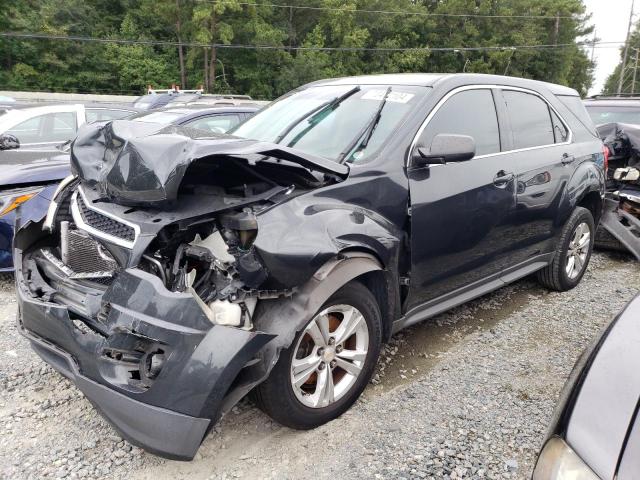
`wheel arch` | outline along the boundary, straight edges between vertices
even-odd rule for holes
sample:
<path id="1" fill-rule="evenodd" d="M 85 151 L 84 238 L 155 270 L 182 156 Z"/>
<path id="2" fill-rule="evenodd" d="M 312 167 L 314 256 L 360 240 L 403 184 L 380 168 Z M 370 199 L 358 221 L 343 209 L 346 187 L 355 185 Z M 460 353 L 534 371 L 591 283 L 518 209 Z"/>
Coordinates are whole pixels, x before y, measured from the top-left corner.
<path id="1" fill-rule="evenodd" d="M 602 213 L 603 203 L 603 198 L 605 190 L 605 179 L 603 170 L 594 163 L 590 161 L 585 161 L 576 168 L 563 190 L 563 196 L 559 206 L 556 222 L 557 227 L 561 229 L 573 212 L 577 206 L 586 208 L 591 212 L 597 225 Z"/>
<path id="2" fill-rule="evenodd" d="M 333 294 L 350 281 L 357 280 L 361 282 L 375 294 L 387 285 L 372 273 L 384 273 L 384 267 L 377 257 L 369 252 L 358 249 L 348 249 L 335 256 L 320 267 L 309 280 L 290 297 L 259 301 L 253 315 L 253 322 L 256 330 L 273 336 L 272 340 L 259 351 L 257 356 L 258 362 L 251 363 L 249 376 L 251 380 L 231 388 L 227 393 L 223 411 L 226 411 L 258 384 L 265 380 L 277 362 L 281 351 L 289 347 L 297 334 Z"/>
<path id="3" fill-rule="evenodd" d="M 593 217 L 596 229 L 602 215 L 603 209 L 603 200 L 600 193 L 598 191 L 590 190 L 592 191 L 585 192 L 582 197 L 578 201 L 576 206 L 582 207 L 588 209 L 591 213 Z"/>

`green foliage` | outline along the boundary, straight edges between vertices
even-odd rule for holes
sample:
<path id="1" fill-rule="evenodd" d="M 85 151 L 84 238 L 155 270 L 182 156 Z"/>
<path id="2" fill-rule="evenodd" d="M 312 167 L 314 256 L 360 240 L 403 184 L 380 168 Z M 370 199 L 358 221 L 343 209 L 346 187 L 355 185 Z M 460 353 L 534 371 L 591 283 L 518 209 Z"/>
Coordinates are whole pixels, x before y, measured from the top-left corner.
<path id="1" fill-rule="evenodd" d="M 591 82 L 593 65 L 575 40 L 591 32 L 583 19 L 585 8 L 581 0 L 313 0 L 288 0 L 280 4 L 321 7 L 326 9 L 291 9 L 262 4 L 260 0 L 250 1 L 253 5 L 237 0 L 0 0 L 0 30 L 134 40 L 157 40 L 172 43 L 168 45 L 150 45 L 5 38 L 0 40 L 0 87 L 8 89 L 23 89 L 139 93 L 149 84 L 159 88 L 182 83 L 183 88 L 195 88 L 203 84 L 209 91 L 244 93 L 260 98 L 273 98 L 300 85 L 320 78 L 371 73 L 421 72 L 466 72 L 508 74 L 566 84 L 586 93 Z M 564 48 L 442 52 L 436 48 L 571 44 Z M 430 15 L 429 14 L 541 15 L 553 17 L 540 19 L 457 17 Z M 271 46 L 276 49 L 251 49 L 223 48 L 229 44 Z M 358 10 L 379 10 L 417 13 L 421 15 L 367 13 Z M 349 47 L 351 51 L 317 51 L 313 47 Z M 378 48 L 407 50 L 372 51 Z"/>
<path id="2" fill-rule="evenodd" d="M 635 79 L 635 85 L 633 81 L 634 72 L 640 65 L 640 60 L 636 66 L 636 55 L 640 55 L 640 24 L 637 24 L 631 34 L 629 41 L 629 46 L 625 72 L 623 78 L 621 93 L 640 93 L 640 72 L 636 72 Z M 606 95 L 610 95 L 618 93 L 620 74 L 622 67 L 622 60 L 624 53 L 624 45 L 620 50 L 620 62 L 606 80 L 602 93 Z"/>

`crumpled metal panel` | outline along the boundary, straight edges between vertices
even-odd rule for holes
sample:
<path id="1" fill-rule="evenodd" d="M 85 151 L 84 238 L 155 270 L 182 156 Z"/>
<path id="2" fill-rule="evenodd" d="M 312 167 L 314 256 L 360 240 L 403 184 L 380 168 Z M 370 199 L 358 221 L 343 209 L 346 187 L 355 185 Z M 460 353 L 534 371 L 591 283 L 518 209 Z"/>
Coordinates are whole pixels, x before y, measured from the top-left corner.
<path id="1" fill-rule="evenodd" d="M 348 166 L 271 143 L 245 139 L 178 126 L 164 126 L 153 123 L 123 120 L 117 120 L 112 122 L 88 124 L 81 128 L 71 150 L 71 169 L 90 185 L 97 185 L 102 195 L 118 203 L 129 205 L 147 205 L 176 200 L 179 185 L 189 165 L 200 158 L 217 156 L 222 158 L 231 156 L 256 156 L 252 161 L 261 161 L 268 156 L 294 163 L 315 171 L 346 177 L 349 171 Z"/>

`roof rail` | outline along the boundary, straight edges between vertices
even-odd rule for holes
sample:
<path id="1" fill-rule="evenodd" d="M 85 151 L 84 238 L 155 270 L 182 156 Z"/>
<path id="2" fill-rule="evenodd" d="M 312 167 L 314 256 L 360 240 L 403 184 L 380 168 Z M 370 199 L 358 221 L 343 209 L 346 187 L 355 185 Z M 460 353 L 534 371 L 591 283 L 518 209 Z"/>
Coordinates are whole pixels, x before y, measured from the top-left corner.
<path id="1" fill-rule="evenodd" d="M 607 99 L 626 98 L 635 97 L 640 98 L 640 93 L 628 92 L 623 92 L 625 93 L 611 94 L 598 94 L 592 95 L 585 98 L 592 99 Z"/>

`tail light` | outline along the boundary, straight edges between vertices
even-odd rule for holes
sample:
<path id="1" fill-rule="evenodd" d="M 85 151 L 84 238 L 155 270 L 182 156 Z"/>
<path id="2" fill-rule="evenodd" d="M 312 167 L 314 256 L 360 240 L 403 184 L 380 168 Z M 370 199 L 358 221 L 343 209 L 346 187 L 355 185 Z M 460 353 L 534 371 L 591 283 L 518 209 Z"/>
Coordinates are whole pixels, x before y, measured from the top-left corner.
<path id="1" fill-rule="evenodd" d="M 602 149 L 603 150 L 604 162 L 604 168 L 605 176 L 606 178 L 608 167 L 608 165 L 610 153 L 609 148 L 604 143 Z"/>

